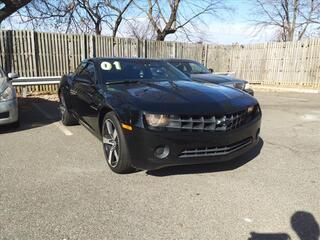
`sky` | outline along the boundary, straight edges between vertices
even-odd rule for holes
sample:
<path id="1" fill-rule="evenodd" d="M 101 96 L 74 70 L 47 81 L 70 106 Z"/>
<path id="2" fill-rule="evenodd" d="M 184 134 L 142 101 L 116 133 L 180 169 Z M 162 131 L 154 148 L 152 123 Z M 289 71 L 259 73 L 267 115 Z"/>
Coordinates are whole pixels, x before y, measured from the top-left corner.
<path id="1" fill-rule="evenodd" d="M 228 5 L 232 8 L 231 12 L 225 14 L 221 19 L 213 17 L 207 17 L 210 23 L 206 28 L 208 40 L 213 43 L 224 44 L 230 44 L 237 43 L 241 44 L 256 43 L 271 41 L 274 36 L 275 30 L 270 27 L 260 32 L 252 21 L 250 21 L 250 16 L 252 16 L 254 9 L 253 5 L 249 3 L 252 0 L 230 0 Z"/>
<path id="2" fill-rule="evenodd" d="M 253 0 L 226 0 L 227 6 L 231 8 L 231 10 L 227 12 L 225 11 L 217 13 L 218 16 L 205 16 L 203 20 L 206 24 L 197 24 L 198 29 L 191 29 L 189 30 L 199 37 L 199 32 L 204 41 L 210 43 L 223 44 L 227 45 L 236 43 L 243 44 L 258 43 L 271 41 L 276 32 L 272 27 L 262 30 L 264 31 L 258 31 L 254 24 L 249 20 L 254 11 L 252 3 Z M 187 41 L 184 34 L 177 34 L 175 35 L 169 35 L 165 40 L 178 41 Z M 119 36 L 126 37 L 126 27 L 124 24 L 120 30 Z M 14 23 L 14 29 L 24 29 L 24 25 L 20 24 Z M 146 19 L 141 18 L 142 24 L 145 24 Z M 109 32 L 105 30 L 104 34 L 109 34 Z"/>
<path id="3" fill-rule="evenodd" d="M 227 12 L 224 11 L 224 14 L 220 16 L 220 13 L 218 12 L 219 16 L 205 16 L 204 19 L 205 25 L 201 24 L 202 23 L 196 25 L 200 28 L 196 31 L 190 27 L 190 31 L 195 33 L 197 37 L 200 31 L 205 41 L 209 43 L 224 44 L 228 45 L 237 43 L 241 44 L 245 44 L 267 42 L 272 41 L 275 34 L 275 29 L 271 27 L 266 28 L 261 32 L 250 19 L 251 14 L 254 10 L 253 3 L 252 5 L 253 0 L 226 0 L 227 5 L 231 10 Z M 174 35 L 168 35 L 166 40 L 177 41 L 187 41 L 184 34 L 178 34 Z M 148 20 L 143 18 L 139 21 L 144 22 Z"/>

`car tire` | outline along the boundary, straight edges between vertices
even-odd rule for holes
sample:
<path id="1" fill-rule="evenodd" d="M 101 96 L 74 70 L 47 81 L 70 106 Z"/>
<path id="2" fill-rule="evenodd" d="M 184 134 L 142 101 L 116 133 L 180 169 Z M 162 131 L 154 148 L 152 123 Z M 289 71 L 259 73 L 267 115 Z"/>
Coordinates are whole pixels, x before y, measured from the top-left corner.
<path id="1" fill-rule="evenodd" d="M 103 148 L 106 161 L 111 170 L 116 173 L 121 174 L 130 173 L 136 171 L 132 166 L 131 161 L 126 142 L 123 132 L 118 119 L 114 112 L 110 112 L 105 115 L 103 122 L 102 129 Z"/>
<path id="2" fill-rule="evenodd" d="M 67 107 L 64 97 L 62 93 L 60 93 L 60 105 L 61 121 L 63 125 L 68 126 L 77 125 L 78 123 L 77 119 L 70 113 Z"/>

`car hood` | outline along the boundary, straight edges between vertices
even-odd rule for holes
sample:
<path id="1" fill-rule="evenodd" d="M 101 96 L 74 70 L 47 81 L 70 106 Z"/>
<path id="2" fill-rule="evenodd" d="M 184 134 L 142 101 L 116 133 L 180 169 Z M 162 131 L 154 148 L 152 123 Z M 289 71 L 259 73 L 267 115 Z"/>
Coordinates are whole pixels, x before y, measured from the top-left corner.
<path id="1" fill-rule="evenodd" d="M 241 91 L 231 88 L 208 83 L 200 83 L 189 81 L 161 81 L 157 82 L 143 82 L 124 84 L 107 85 L 108 91 L 105 92 L 114 92 L 109 96 L 113 99 L 117 99 L 118 103 L 128 105 L 128 104 L 136 106 L 140 110 L 155 113 L 180 114 L 207 114 L 231 112 L 235 112 L 257 103 L 254 97 L 249 96 Z"/>
<path id="2" fill-rule="evenodd" d="M 208 82 L 216 84 L 223 84 L 229 82 L 242 82 L 240 83 L 246 82 L 246 81 L 238 79 L 232 78 L 234 77 L 220 75 L 216 75 L 209 73 L 207 74 L 191 74 L 191 78 L 194 80 L 199 81 Z"/>

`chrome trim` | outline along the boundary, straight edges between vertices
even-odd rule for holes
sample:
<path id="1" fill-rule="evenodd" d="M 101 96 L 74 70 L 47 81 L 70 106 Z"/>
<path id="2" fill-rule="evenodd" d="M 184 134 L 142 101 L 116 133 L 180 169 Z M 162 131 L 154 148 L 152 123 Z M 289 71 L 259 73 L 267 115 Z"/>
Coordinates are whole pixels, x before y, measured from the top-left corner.
<path id="1" fill-rule="evenodd" d="M 251 144 L 252 142 L 252 138 L 250 137 L 240 142 L 226 146 L 217 147 L 213 147 L 207 148 L 209 147 L 192 149 L 187 149 L 181 152 L 181 153 L 178 158 L 183 158 L 200 157 L 217 156 L 226 155 L 241 149 Z"/>
<path id="2" fill-rule="evenodd" d="M 236 128 L 241 126 L 247 121 L 249 117 L 252 117 L 252 115 L 247 113 L 247 109 L 239 112 L 228 114 L 221 116 L 181 116 L 169 115 L 169 122 L 166 128 L 171 129 L 191 130 L 200 131 L 228 131 Z"/>

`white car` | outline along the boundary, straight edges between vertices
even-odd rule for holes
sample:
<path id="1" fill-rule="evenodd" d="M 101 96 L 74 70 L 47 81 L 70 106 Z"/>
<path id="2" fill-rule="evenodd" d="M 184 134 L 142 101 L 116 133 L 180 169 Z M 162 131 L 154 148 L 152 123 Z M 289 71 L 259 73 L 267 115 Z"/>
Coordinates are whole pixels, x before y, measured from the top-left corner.
<path id="1" fill-rule="evenodd" d="M 13 124 L 11 125 L 18 126 L 19 124 L 18 101 L 17 100 L 15 88 L 12 85 L 10 81 L 13 79 L 18 77 L 18 75 L 13 73 L 9 73 L 7 76 L 1 68 L 0 69 L 0 125 Z"/>

